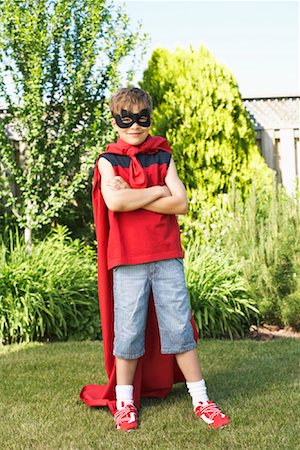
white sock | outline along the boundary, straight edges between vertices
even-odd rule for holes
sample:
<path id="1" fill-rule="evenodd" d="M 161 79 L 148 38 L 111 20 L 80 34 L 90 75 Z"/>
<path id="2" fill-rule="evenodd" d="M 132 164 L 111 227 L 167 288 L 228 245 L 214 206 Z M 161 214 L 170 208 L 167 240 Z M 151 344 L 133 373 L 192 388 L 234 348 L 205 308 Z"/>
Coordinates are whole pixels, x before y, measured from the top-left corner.
<path id="1" fill-rule="evenodd" d="M 117 399 L 116 405 L 117 409 L 119 409 L 127 405 L 128 404 L 132 404 L 133 406 L 133 385 L 116 385 L 115 392 L 116 390 L 116 401 Z"/>
<path id="2" fill-rule="evenodd" d="M 204 379 L 199 380 L 201 381 L 193 382 L 186 382 L 187 387 L 190 394 L 191 395 L 194 408 L 198 405 L 199 401 L 204 403 L 208 401 L 208 399 L 206 387 Z"/>

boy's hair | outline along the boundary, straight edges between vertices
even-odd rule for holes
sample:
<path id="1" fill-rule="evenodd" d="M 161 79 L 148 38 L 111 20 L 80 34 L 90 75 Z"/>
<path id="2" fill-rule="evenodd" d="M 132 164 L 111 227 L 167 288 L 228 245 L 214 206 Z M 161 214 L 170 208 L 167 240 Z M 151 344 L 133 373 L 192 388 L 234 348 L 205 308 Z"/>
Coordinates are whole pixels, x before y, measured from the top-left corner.
<path id="1" fill-rule="evenodd" d="M 126 88 L 119 88 L 111 98 L 110 103 L 110 110 L 113 116 L 120 114 L 121 110 L 126 108 L 130 108 L 135 105 L 139 105 L 150 110 L 150 115 L 152 112 L 152 101 L 150 95 L 142 89 L 135 87 L 130 87 Z"/>

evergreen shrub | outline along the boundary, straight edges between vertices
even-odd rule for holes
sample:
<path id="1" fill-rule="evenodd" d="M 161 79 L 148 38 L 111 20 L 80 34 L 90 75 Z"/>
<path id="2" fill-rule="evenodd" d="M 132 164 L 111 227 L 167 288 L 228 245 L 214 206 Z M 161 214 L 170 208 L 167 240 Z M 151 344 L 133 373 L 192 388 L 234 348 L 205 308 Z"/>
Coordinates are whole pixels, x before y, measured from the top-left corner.
<path id="1" fill-rule="evenodd" d="M 179 175 L 187 190 L 190 203 L 189 216 L 196 221 L 199 209 L 216 205 L 219 197 L 229 193 L 233 181 L 246 198 L 254 181 L 265 190 L 271 181 L 271 171 L 264 161 L 257 146 L 254 128 L 248 113 L 245 109 L 238 85 L 233 75 L 224 65 L 219 63 L 207 49 L 203 46 L 198 49 L 188 49 L 178 48 L 173 52 L 159 48 L 154 51 L 145 70 L 141 87 L 147 90 L 152 96 L 154 109 L 153 114 L 153 133 L 167 138 L 173 150 L 173 155 Z"/>

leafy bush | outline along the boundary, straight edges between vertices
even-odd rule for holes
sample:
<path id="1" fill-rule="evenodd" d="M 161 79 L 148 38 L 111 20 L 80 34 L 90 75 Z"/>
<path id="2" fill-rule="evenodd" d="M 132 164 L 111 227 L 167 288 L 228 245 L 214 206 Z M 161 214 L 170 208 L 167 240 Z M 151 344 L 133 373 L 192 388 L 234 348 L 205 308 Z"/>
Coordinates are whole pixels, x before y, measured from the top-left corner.
<path id="1" fill-rule="evenodd" d="M 281 308 L 281 313 L 283 322 L 285 326 L 290 326 L 296 330 L 300 332 L 300 291 L 298 290 L 292 294 L 287 297 L 282 303 Z"/>
<path id="2" fill-rule="evenodd" d="M 300 216 L 297 202 L 286 194 L 283 188 L 275 184 L 270 197 L 263 197 L 253 190 L 252 196 L 243 204 L 239 202 L 233 211 L 233 218 L 226 241 L 226 248 L 234 248 L 237 256 L 242 262 L 245 276 L 248 281 L 253 298 L 257 299 L 258 306 L 262 316 L 262 320 L 270 324 L 283 325 L 282 308 L 282 302 L 297 289 L 297 273 L 299 273 L 300 239 Z"/>
<path id="3" fill-rule="evenodd" d="M 178 172 L 186 187 L 190 201 L 189 216 L 196 221 L 199 210 L 216 204 L 217 198 L 230 191 L 233 180 L 246 198 L 253 182 L 265 189 L 271 182 L 271 171 L 264 161 L 256 144 L 255 133 L 248 114 L 244 107 L 237 83 L 231 72 L 214 58 L 204 46 L 197 49 L 186 50 L 178 47 L 174 52 L 158 48 L 153 52 L 141 83 L 141 87 L 147 90 L 152 96 L 154 108 L 153 115 L 153 133 L 167 137 L 174 152 L 174 158 Z"/>
<path id="4" fill-rule="evenodd" d="M 132 81 L 133 71 L 143 53 L 145 36 L 137 30 L 132 31 L 129 17 L 116 2 L 101 0 L 9 0 L 0 2 L 0 99 L 6 104 L 7 114 L 1 114 L 0 127 L 0 199 L 21 229 L 25 230 L 28 237 L 47 225 L 60 215 L 63 208 L 70 208 L 70 204 L 76 204 L 79 191 L 83 194 L 88 184 L 89 167 L 93 164 L 99 152 L 111 139 L 110 114 L 108 104 L 109 93 L 122 83 Z M 7 130 L 12 127 L 22 144 L 19 149 Z M 79 221 L 83 215 L 78 211 Z"/>
<path id="5" fill-rule="evenodd" d="M 91 249 L 78 240 L 71 240 L 66 228 L 58 227 L 47 237 L 43 241 L 33 244 L 31 251 L 27 255 L 25 245 L 18 237 L 14 238 L 10 236 L 9 245 L 0 243 L 0 342 L 5 343 L 28 341 L 44 338 L 54 339 L 99 337 L 100 329 L 99 310 L 97 296 L 97 280 L 95 254 Z"/>
<path id="6" fill-rule="evenodd" d="M 196 241 L 189 246 L 185 255 L 186 278 L 192 310 L 200 335 L 214 337 L 229 336 L 230 338 L 243 336 L 245 332 L 249 330 L 250 325 L 256 321 L 258 311 L 250 296 L 245 280 L 239 273 L 239 269 L 230 256 L 224 252 L 200 243 Z"/>
<path id="7" fill-rule="evenodd" d="M 257 190 L 252 185 L 252 191 L 247 200 L 243 200 L 239 192 L 233 189 L 230 194 L 222 199 L 217 206 L 207 207 L 199 211 L 197 221 L 184 217 L 184 228 L 183 241 L 186 246 L 190 240 L 199 240 L 203 246 L 213 247 L 222 254 L 231 254 L 235 262 L 239 261 L 240 272 L 247 286 L 247 290 L 256 302 L 260 313 L 260 321 L 281 326 L 288 324 L 297 323 L 296 304 L 293 295 L 299 285 L 300 261 L 300 214 L 298 201 L 288 196 L 283 188 L 278 185 L 274 179 L 273 188 L 267 191 Z M 294 306 L 289 306 L 290 300 Z M 294 310 L 296 317 L 292 318 Z"/>

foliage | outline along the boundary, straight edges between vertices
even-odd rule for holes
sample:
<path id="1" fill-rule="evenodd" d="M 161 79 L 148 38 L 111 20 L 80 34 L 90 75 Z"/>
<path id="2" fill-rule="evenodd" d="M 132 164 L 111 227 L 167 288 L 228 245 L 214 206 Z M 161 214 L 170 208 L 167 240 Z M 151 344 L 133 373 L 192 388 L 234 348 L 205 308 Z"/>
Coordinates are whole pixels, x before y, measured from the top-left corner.
<path id="1" fill-rule="evenodd" d="M 189 217 L 193 220 L 198 220 L 198 210 L 218 204 L 218 198 L 229 192 L 232 182 L 246 197 L 253 182 L 264 189 L 269 184 L 271 171 L 267 167 L 259 153 L 255 139 L 255 133 L 245 109 L 234 77 L 223 65 L 218 64 L 206 48 L 202 47 L 198 50 L 177 49 L 174 53 L 164 49 L 156 49 L 153 53 L 141 84 L 152 96 L 154 105 L 153 122 L 153 133 L 167 137 L 174 152 L 174 158 L 179 174 L 187 189 L 190 201 Z"/>
<path id="2" fill-rule="evenodd" d="M 120 8 L 103 0 L 3 0 L 0 6 L 0 94 L 8 109 L 0 121 L 0 199 L 16 218 L 19 226 L 27 230 L 26 238 L 30 238 L 31 230 L 37 230 L 57 217 L 62 208 L 73 200 L 76 193 L 84 188 L 90 179 L 89 170 L 102 146 L 110 139 L 107 96 L 120 82 L 120 64 L 130 60 L 133 68 L 140 54 L 141 40 L 137 32 L 130 31 L 129 19 Z M 21 141 L 19 148 L 12 142 L 11 137 Z M 131 68 L 128 72 L 128 79 L 132 76 Z"/>
<path id="3" fill-rule="evenodd" d="M 284 325 L 281 313 L 281 305 L 284 299 L 287 300 L 288 296 L 295 291 L 297 284 L 297 272 L 299 275 L 300 239 L 300 216 L 297 202 L 286 194 L 283 188 L 274 184 L 272 195 L 264 201 L 260 195 L 253 190 L 251 197 L 244 205 L 236 203 L 234 213 L 234 219 L 231 225 L 231 231 L 226 240 L 227 248 L 233 248 L 243 264 L 245 276 L 251 288 L 252 295 L 257 301 L 260 312 L 264 321 L 271 324 Z"/>
<path id="4" fill-rule="evenodd" d="M 258 311 L 255 306 L 254 302 L 251 298 L 245 280 L 240 274 L 237 265 L 231 257 L 223 251 L 215 249 L 206 245 L 201 245 L 197 240 L 188 246 L 185 256 L 186 277 L 192 311 L 199 331 L 201 336 L 218 337 L 225 336 L 229 336 L 230 338 L 243 336 L 245 332 L 249 330 L 251 324 L 256 321 Z"/>
<path id="5" fill-rule="evenodd" d="M 300 331 L 300 290 L 298 290 L 293 293 L 289 295 L 282 301 L 281 306 L 281 315 L 284 325 L 289 326 L 298 331 Z"/>
<path id="6" fill-rule="evenodd" d="M 2 242 L 0 249 L 0 342 L 4 343 L 30 341 L 35 339 L 94 338 L 99 337 L 100 330 L 99 311 L 97 296 L 97 280 L 95 256 L 95 252 L 78 240 L 71 241 L 65 228 L 58 227 L 43 241 L 33 244 L 30 254 L 26 254 L 26 249 L 22 239 L 10 237 L 9 247 Z"/>
<path id="7" fill-rule="evenodd" d="M 183 241 L 187 247 L 189 241 L 197 240 L 201 242 L 203 248 L 212 248 L 226 259 L 231 255 L 233 269 L 238 262 L 239 271 L 246 284 L 246 288 L 251 297 L 255 301 L 260 314 L 260 321 L 281 326 L 286 325 L 295 326 L 299 321 L 299 314 L 297 297 L 300 269 L 300 214 L 298 200 L 288 196 L 283 188 L 278 185 L 274 179 L 271 192 L 256 191 L 254 185 L 248 199 L 244 200 L 238 191 L 233 189 L 229 195 L 223 198 L 223 202 L 216 206 L 199 211 L 199 220 L 191 222 L 191 232 L 183 235 Z"/>
<path id="8" fill-rule="evenodd" d="M 92 191 L 92 180 L 90 180 L 89 185 L 76 193 L 72 202 L 69 203 L 60 210 L 58 218 L 53 220 L 52 224 L 46 226 L 41 230 L 36 232 L 36 237 L 40 239 L 48 233 L 53 226 L 59 224 L 67 227 L 70 232 L 71 237 L 74 239 L 79 239 L 84 241 L 88 245 L 95 246 L 95 232 L 94 225 L 92 204 L 91 200 L 92 196 L 91 189 Z"/>

